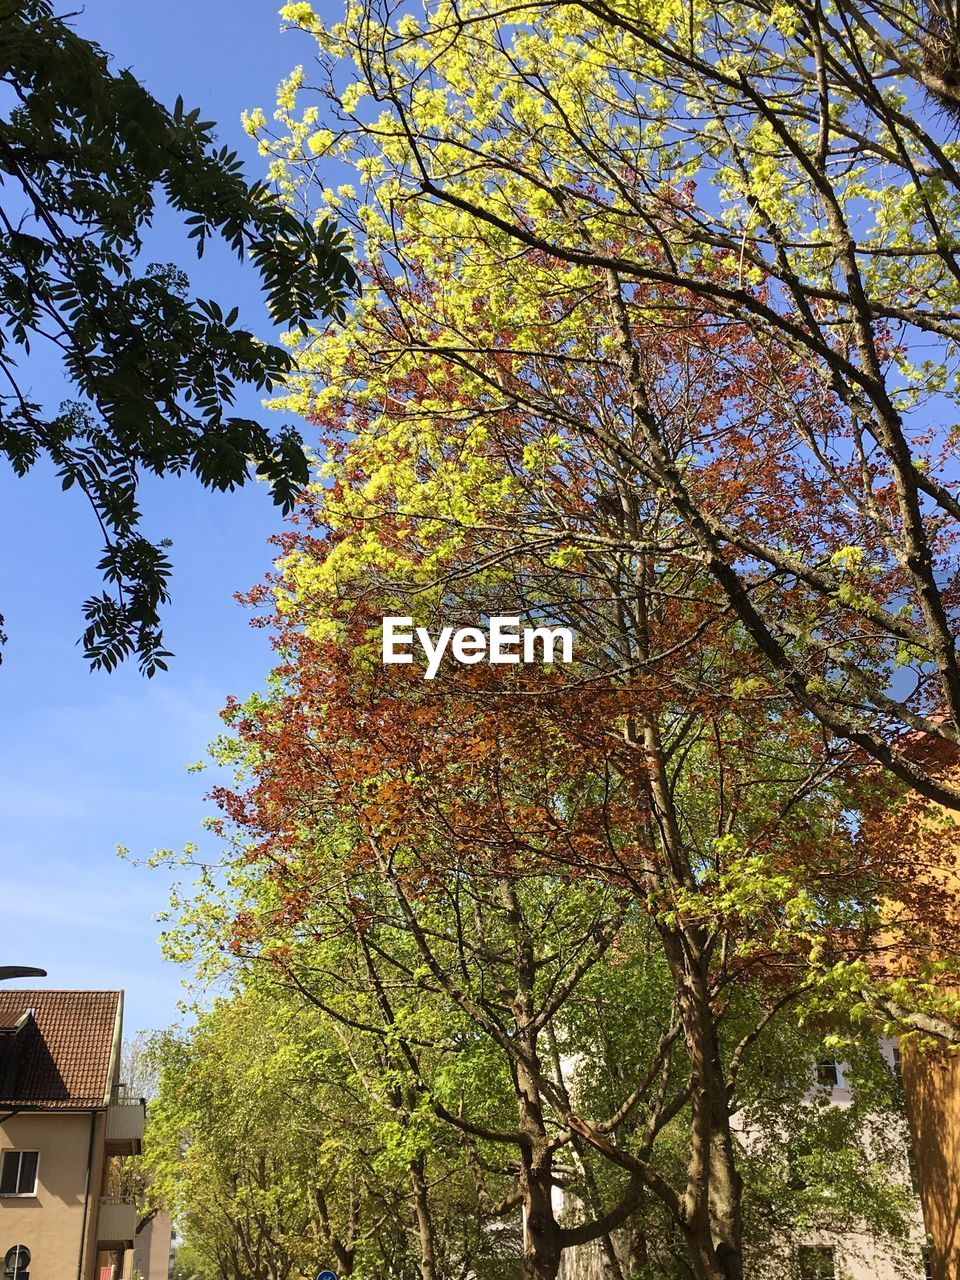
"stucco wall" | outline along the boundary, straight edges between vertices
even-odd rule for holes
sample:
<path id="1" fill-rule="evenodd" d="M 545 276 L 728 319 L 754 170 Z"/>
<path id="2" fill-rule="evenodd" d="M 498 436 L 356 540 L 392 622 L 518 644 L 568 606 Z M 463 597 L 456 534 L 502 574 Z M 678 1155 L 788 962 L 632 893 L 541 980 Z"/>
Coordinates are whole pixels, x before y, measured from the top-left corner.
<path id="1" fill-rule="evenodd" d="M 0 1123 L 0 1151 L 10 1149 L 39 1151 L 37 1195 L 28 1197 L 0 1197 L 0 1265 L 7 1250 L 17 1244 L 26 1246 L 31 1252 L 30 1280 L 89 1280 L 94 1254 L 91 1246 L 85 1249 L 85 1268 L 80 1273 L 80 1254 L 84 1217 L 84 1195 L 92 1119 L 89 1113 L 20 1113 Z M 99 1189 L 96 1168 L 90 1182 L 90 1224 Z M 102 1151 L 102 1134 L 98 1134 L 94 1146 Z M 87 1245 L 92 1246 L 91 1231 L 88 1222 Z"/>
<path id="2" fill-rule="evenodd" d="M 149 1222 L 137 1238 L 133 1258 L 133 1272 L 144 1280 L 167 1280 L 171 1247 L 172 1226 L 169 1214 L 161 1213 Z"/>

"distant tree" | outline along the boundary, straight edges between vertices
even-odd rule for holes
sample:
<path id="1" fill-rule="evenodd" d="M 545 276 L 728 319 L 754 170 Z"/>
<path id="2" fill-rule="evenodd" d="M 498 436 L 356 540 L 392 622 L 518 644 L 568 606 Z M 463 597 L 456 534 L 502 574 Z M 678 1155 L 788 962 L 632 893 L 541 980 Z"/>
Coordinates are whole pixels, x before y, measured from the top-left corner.
<path id="1" fill-rule="evenodd" d="M 174 1248 L 171 1261 L 171 1280 L 194 1280 L 202 1274 L 202 1261 L 198 1258 L 197 1251 L 187 1242 L 179 1242 Z"/>
<path id="2" fill-rule="evenodd" d="M 149 1099 L 155 1095 L 157 1087 L 157 1070 L 150 1051 L 150 1033 L 140 1031 L 124 1042 L 121 1052 L 121 1077 L 128 1097 Z"/>
<path id="3" fill-rule="evenodd" d="M 208 1280 L 287 1280 L 316 1273 L 327 1266 L 356 1280 L 417 1280 L 418 1196 L 428 1196 L 423 1176 L 414 1186 L 410 1171 L 424 1164 L 422 1122 L 391 1102 L 397 1075 L 382 1064 L 379 1073 L 361 1035 L 345 1035 L 275 985 L 261 991 L 254 983 L 202 1013 L 189 1033 L 155 1036 L 150 1053 L 159 1070 L 158 1092 L 151 1106 L 144 1160 L 150 1174 L 154 1204 L 163 1204 L 176 1219 L 184 1273 Z M 461 1227 L 472 1216 L 461 1192 L 469 1177 L 456 1177 L 449 1157 L 434 1156 L 428 1215 Z M 382 1097 L 366 1081 L 371 1073 L 383 1088 Z"/>
<path id="4" fill-rule="evenodd" d="M 133 1201 L 137 1205 L 138 1217 L 136 1232 L 138 1236 L 156 1216 L 161 1207 L 153 1191 L 151 1172 L 141 1156 L 132 1156 L 114 1164 L 111 1169 L 109 1183 L 111 1194 Z M 150 1034 L 142 1031 L 124 1041 L 121 1051 L 121 1082 L 129 1099 L 141 1099 L 146 1103 L 155 1096 L 158 1085 L 158 1066 L 152 1052 Z"/>
<path id="5" fill-rule="evenodd" d="M 303 220 L 262 183 L 248 184 L 236 154 L 215 144 L 214 127 L 178 101 L 172 111 L 161 105 L 128 71 L 114 72 L 104 50 L 76 34 L 47 0 L 0 0 L 0 71 L 8 107 L 0 113 L 0 451 L 20 477 L 44 456 L 53 462 L 65 490 L 75 484 L 88 496 L 104 535 L 101 569 L 108 589 L 84 604 L 83 647 L 93 666 L 108 669 L 134 653 L 147 676 L 166 666 L 159 611 L 169 598 L 168 541 L 151 542 L 140 533 L 140 475 L 193 474 L 209 489 L 231 490 L 247 482 L 252 468 L 271 483 L 274 500 L 286 510 L 308 474 L 300 438 L 290 426 L 273 433 L 257 421 L 230 413 L 237 384 L 268 391 L 293 365 L 289 351 L 259 341 L 215 301 L 191 297 L 186 276 L 175 267 L 141 263 L 142 236 L 161 203 L 182 214 L 199 256 L 212 236 L 254 261 L 273 321 L 306 330 L 308 320 L 339 313 L 355 278 L 331 219 Z M 75 396 L 52 413 L 35 399 L 21 365 L 37 345 L 54 349 Z"/>

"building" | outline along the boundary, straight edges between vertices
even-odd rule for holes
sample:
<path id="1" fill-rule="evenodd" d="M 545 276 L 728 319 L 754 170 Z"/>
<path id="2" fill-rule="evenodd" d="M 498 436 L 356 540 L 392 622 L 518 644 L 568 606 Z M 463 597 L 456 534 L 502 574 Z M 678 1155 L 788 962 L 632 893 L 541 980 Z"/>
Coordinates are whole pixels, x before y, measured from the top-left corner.
<path id="1" fill-rule="evenodd" d="M 960 843 L 957 838 L 960 814 L 909 795 L 906 801 L 872 821 L 871 840 L 882 848 L 898 889 L 888 904 L 889 934 L 884 940 L 889 968 L 884 976 L 918 975 L 926 985 L 928 994 L 957 998 L 956 963 L 960 950 Z M 915 1170 L 928 1242 L 926 1280 L 960 1280 L 960 1047 L 937 1046 L 932 1038 L 921 1044 L 904 1043 L 901 1066 L 907 1117 L 911 1131 Z M 932 775 L 957 783 L 956 750 L 918 734 L 908 735 L 915 760 Z M 949 961 L 944 972 L 936 972 L 940 961 Z"/>
<path id="2" fill-rule="evenodd" d="M 130 1273 L 138 1222 L 135 1204 L 108 1194 L 118 1160 L 140 1152 L 145 1116 L 143 1101 L 127 1098 L 119 1079 L 123 999 L 120 991 L 53 991 L 0 989 L 0 1250 L 6 1280 L 112 1280 Z"/>
<path id="3" fill-rule="evenodd" d="M 913 1141 L 906 1125 L 898 1125 L 890 1116 L 877 1117 L 874 1130 L 883 1129 L 895 1138 L 898 1159 L 886 1169 L 889 1181 L 912 1193 L 914 1202 L 911 1258 L 906 1261 L 877 1243 L 868 1231 L 807 1231 L 795 1242 L 800 1280 L 900 1280 L 907 1275 L 913 1280 L 924 1280 L 929 1274 L 924 1220 L 917 1181 Z M 846 1108 L 853 1104 L 853 1095 L 845 1077 L 846 1063 L 827 1061 L 818 1065 L 815 1092 L 837 1107 Z M 884 1039 L 881 1050 L 890 1072 L 899 1077 L 900 1060 L 896 1042 Z M 872 1144 L 869 1124 L 862 1135 L 868 1149 Z"/>
<path id="4" fill-rule="evenodd" d="M 913 1136 L 916 1169 L 926 1228 L 931 1243 L 928 1280 L 960 1280 L 960 1056 L 945 1050 L 930 1049 L 923 1053 L 904 1053 L 903 1072 L 908 1116 Z"/>
<path id="5" fill-rule="evenodd" d="M 132 1275 L 133 1280 L 167 1280 L 172 1261 L 172 1222 L 169 1214 L 161 1211 L 147 1221 L 137 1235 L 134 1248 Z"/>
<path id="6" fill-rule="evenodd" d="M 133 1246 L 133 1280 L 168 1280 L 169 1271 L 173 1264 L 173 1224 L 168 1213 L 161 1212 L 144 1224 Z"/>
<path id="7" fill-rule="evenodd" d="M 912 1202 L 910 1240 L 905 1250 L 888 1247 L 884 1241 L 876 1239 L 865 1223 L 847 1223 L 847 1229 L 837 1229 L 826 1222 L 801 1229 L 788 1229 L 766 1259 L 748 1271 L 753 1280 L 924 1280 L 930 1276 L 921 1203 L 916 1192 L 913 1154 L 906 1126 L 893 1115 L 879 1115 L 861 1131 L 861 1140 L 873 1160 L 879 1158 L 870 1151 L 883 1136 L 882 1150 L 895 1158 L 885 1166 L 889 1182 L 900 1185 Z M 597 1242 L 565 1252 L 558 1280 L 610 1280 L 627 1272 L 622 1264 L 622 1232 L 613 1233 L 612 1246 L 618 1255 L 616 1267 L 610 1266 Z M 854 1096 L 847 1082 L 844 1062 L 825 1061 L 819 1064 L 815 1080 L 811 1075 L 806 1104 L 844 1109 L 853 1106 Z M 750 1130 L 744 1116 L 738 1113 L 730 1119 L 746 1161 L 760 1136 Z M 891 1072 L 898 1072 L 898 1055 L 893 1041 L 882 1041 L 881 1050 Z M 555 1204 L 559 1211 L 564 1208 L 563 1192 L 556 1190 Z M 785 1152 L 790 1146 L 790 1134 L 781 1135 Z"/>

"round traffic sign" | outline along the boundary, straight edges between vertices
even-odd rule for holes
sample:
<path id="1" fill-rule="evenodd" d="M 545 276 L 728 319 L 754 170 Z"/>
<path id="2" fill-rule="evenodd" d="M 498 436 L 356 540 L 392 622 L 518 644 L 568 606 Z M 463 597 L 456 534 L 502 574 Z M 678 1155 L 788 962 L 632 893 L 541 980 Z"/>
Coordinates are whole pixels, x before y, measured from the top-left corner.
<path id="1" fill-rule="evenodd" d="M 316 1280 L 338 1280 L 336 1274 L 329 1270 L 324 1270 L 317 1275 Z"/>

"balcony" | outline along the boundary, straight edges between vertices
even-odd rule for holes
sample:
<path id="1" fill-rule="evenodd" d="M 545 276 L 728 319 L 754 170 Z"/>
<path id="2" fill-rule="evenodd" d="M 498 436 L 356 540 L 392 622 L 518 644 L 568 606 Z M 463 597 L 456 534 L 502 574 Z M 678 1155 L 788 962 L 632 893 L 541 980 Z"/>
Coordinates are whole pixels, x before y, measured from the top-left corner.
<path id="1" fill-rule="evenodd" d="M 98 1248 L 105 1249 L 127 1249 L 133 1247 L 136 1233 L 137 1219 L 136 1206 L 130 1201 L 112 1197 L 104 1197 L 99 1200 L 96 1236 Z"/>
<path id="2" fill-rule="evenodd" d="M 105 1142 L 107 1154 L 114 1156 L 140 1155 L 145 1122 L 145 1106 L 142 1100 L 128 1097 L 121 1085 L 115 1089 L 107 1112 Z"/>

